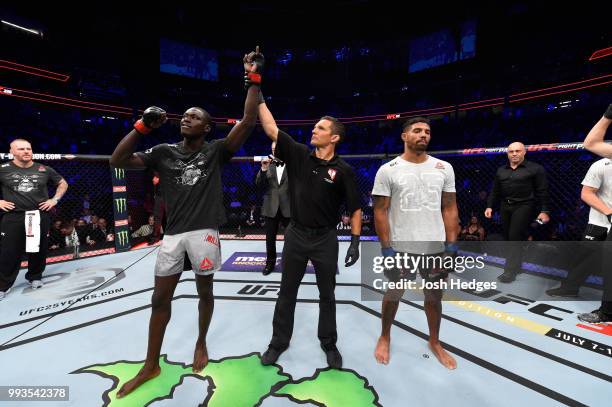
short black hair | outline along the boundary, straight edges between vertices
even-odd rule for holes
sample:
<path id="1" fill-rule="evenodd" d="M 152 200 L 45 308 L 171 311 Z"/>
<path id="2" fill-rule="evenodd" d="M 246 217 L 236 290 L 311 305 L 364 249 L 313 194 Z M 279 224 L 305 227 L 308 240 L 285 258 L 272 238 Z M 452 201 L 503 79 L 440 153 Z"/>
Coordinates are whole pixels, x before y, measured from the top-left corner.
<path id="1" fill-rule="evenodd" d="M 199 110 L 203 113 L 203 118 L 206 122 L 207 124 L 211 124 L 212 122 L 212 117 L 204 108 L 197 106 L 192 107 Z"/>
<path id="2" fill-rule="evenodd" d="M 343 141 L 345 137 L 345 127 L 337 118 L 330 116 L 324 116 L 319 120 L 327 120 L 331 122 L 331 127 L 332 135 L 334 134 L 338 135 L 340 139 L 339 142 Z"/>
<path id="3" fill-rule="evenodd" d="M 214 122 L 212 120 L 212 116 L 203 108 L 198 106 L 194 106 L 193 108 L 199 110 L 203 113 L 203 121 L 210 126 L 210 131 L 205 135 L 208 137 L 213 133 L 216 127 Z"/>
<path id="4" fill-rule="evenodd" d="M 417 123 L 424 123 L 428 125 L 430 125 L 430 120 L 424 117 L 415 117 L 406 121 L 402 126 L 402 132 L 409 130 L 409 128 L 413 125 Z"/>

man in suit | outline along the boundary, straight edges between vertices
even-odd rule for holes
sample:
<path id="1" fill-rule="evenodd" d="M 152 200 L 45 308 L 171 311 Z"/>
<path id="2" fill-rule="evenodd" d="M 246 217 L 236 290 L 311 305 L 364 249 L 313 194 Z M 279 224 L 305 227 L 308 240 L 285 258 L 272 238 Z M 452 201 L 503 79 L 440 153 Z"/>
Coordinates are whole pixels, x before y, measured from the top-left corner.
<path id="1" fill-rule="evenodd" d="M 262 273 L 266 275 L 270 274 L 275 268 L 277 254 L 276 249 L 276 238 L 280 222 L 286 227 L 290 220 L 290 207 L 289 188 L 284 163 L 277 159 L 271 159 L 267 158 L 261 161 L 261 168 L 256 177 L 256 186 L 265 191 L 261 213 L 265 218 L 266 240 L 266 248 L 267 256 L 266 265 Z M 276 143 L 272 142 L 272 156 L 274 156 Z"/>

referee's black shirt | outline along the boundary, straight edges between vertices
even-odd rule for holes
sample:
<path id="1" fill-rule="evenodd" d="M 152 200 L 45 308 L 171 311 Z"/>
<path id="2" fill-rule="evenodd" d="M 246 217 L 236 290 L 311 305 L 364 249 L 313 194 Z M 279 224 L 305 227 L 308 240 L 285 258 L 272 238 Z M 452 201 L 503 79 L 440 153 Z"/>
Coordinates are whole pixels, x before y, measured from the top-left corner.
<path id="1" fill-rule="evenodd" d="M 498 168 L 495 178 L 493 188 L 488 200 L 488 207 L 491 208 L 499 201 L 510 204 L 538 201 L 541 207 L 540 212 L 549 212 L 549 197 L 547 177 L 544 168 L 539 164 L 525 160 L 516 169 L 512 169 L 509 163 Z"/>
<path id="2" fill-rule="evenodd" d="M 287 134 L 279 130 L 275 152 L 277 157 L 285 162 L 289 183 L 291 210 L 291 219 L 300 225 L 311 228 L 335 228 L 339 218 L 340 205 L 345 201 L 347 211 L 352 214 L 356 210 L 361 208 L 359 195 L 354 172 L 351 166 L 336 155 L 329 161 L 321 160 L 315 156 L 315 150 L 311 152 L 306 145 L 298 143 Z"/>

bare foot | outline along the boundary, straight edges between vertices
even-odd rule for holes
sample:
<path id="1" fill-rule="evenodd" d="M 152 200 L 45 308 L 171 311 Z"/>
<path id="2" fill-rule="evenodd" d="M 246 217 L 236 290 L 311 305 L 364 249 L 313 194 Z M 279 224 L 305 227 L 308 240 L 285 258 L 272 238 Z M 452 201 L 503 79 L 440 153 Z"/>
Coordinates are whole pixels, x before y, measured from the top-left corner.
<path id="1" fill-rule="evenodd" d="M 140 370 L 136 376 L 124 384 L 117 393 L 116 397 L 120 398 L 124 397 L 130 393 L 144 383 L 149 380 L 156 377 L 160 374 L 161 370 L 159 366 L 154 367 L 156 368 L 150 369 L 144 367 Z"/>
<path id="2" fill-rule="evenodd" d="M 386 365 L 389 363 L 390 355 L 390 338 L 385 338 L 387 337 L 380 336 L 377 342 L 374 355 L 378 363 Z"/>
<path id="3" fill-rule="evenodd" d="M 200 344 L 196 343 L 194 354 L 194 358 L 192 368 L 193 373 L 199 373 L 205 368 L 209 361 L 206 344 Z"/>
<path id="4" fill-rule="evenodd" d="M 435 344 L 428 343 L 430 349 L 435 356 L 442 365 L 451 370 L 456 369 L 457 363 L 453 356 L 443 349 L 439 342 Z"/>

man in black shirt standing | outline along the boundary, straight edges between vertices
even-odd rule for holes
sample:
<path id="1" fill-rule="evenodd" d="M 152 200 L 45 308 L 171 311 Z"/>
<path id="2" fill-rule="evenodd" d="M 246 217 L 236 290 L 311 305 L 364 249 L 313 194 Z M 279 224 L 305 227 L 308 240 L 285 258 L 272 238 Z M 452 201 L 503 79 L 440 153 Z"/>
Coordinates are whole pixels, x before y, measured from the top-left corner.
<path id="1" fill-rule="evenodd" d="M 0 208 L 4 213 L 1 224 L 2 244 L 0 256 L 0 301 L 16 280 L 19 270 L 19 265 L 24 252 L 28 253 L 28 271 L 25 276 L 32 288 L 38 289 L 43 286 L 42 275 L 46 266 L 46 256 L 48 249 L 48 236 L 50 225 L 50 218 L 48 211 L 55 206 L 68 189 L 68 184 L 55 170 L 50 167 L 34 162 L 31 145 L 27 140 L 17 139 L 10 144 L 10 152 L 14 158 L 11 162 L 0 164 L 0 180 L 3 198 L 0 202 Z M 51 183 L 57 187 L 54 197 L 49 200 L 47 184 Z"/>
<path id="2" fill-rule="evenodd" d="M 291 222 L 286 232 L 282 257 L 282 271 L 281 286 L 273 317 L 273 335 L 267 351 L 262 355 L 262 364 L 267 365 L 275 363 L 282 352 L 288 348 L 293 331 L 294 315 L 298 290 L 309 259 L 315 268 L 317 285 L 320 293 L 318 335 L 329 366 L 338 369 L 342 367 L 342 357 L 336 346 L 337 338 L 334 292 L 338 257 L 338 245 L 335 227 L 340 211 L 340 205 L 346 202 L 346 210 L 351 214 L 352 240 L 345 259 L 345 267 L 353 265 L 359 257 L 359 240 L 361 229 L 361 209 L 354 171 L 351 166 L 335 154 L 335 146 L 344 136 L 344 126 L 335 118 L 326 115 L 318 121 L 312 131 L 311 144 L 315 149 L 311 152 L 307 146 L 296 142 L 287 134 L 277 128 L 274 118 L 260 95 L 259 117 L 265 132 L 270 139 L 276 143 L 276 156 L 285 163 L 289 183 Z"/>
<path id="3" fill-rule="evenodd" d="M 544 168 L 539 164 L 525 160 L 526 150 L 525 146 L 519 142 L 514 142 L 508 147 L 507 152 L 509 163 L 497 169 L 492 191 L 488 199 L 488 205 L 484 213 L 486 218 L 491 219 L 493 211 L 493 206 L 501 201 L 500 213 L 502 222 L 504 240 L 509 241 L 527 241 L 529 226 L 532 222 L 538 209 L 537 221 L 543 224 L 550 222 L 548 204 L 549 197 L 547 177 Z M 522 262 L 519 247 L 511 246 L 508 253 L 505 266 L 504 273 L 498 276 L 498 280 L 505 283 L 513 282 L 521 269 Z"/>
<path id="4" fill-rule="evenodd" d="M 241 147 L 251 133 L 256 123 L 259 88 L 263 58 L 258 49 L 244 58 L 245 77 L 248 87 L 243 117 L 232 129 L 227 137 L 209 142 L 204 141 L 212 129 L 212 120 L 208 112 L 199 107 L 192 107 L 185 112 L 180 123 L 183 141 L 175 144 L 160 144 L 143 152 L 133 153 L 143 135 L 160 126 L 166 121 L 166 114 L 162 109 L 155 107 L 148 108 L 129 134 L 119 143 L 110 159 L 111 166 L 123 168 L 148 168 L 158 173 L 167 212 L 167 225 L 155 266 L 155 280 L 149 329 L 148 349 L 145 364 L 135 377 L 123 385 L 116 397 L 123 397 L 148 380 L 160 374 L 159 360 L 164 333 L 171 316 L 171 301 L 182 272 L 186 253 L 191 262 L 196 278 L 196 285 L 199 298 L 199 334 L 196 343 L 192 370 L 199 373 L 208 363 L 206 336 L 214 308 L 213 285 L 213 273 L 221 267 L 221 258 L 218 227 L 226 222 L 221 181 L 221 169 Z"/>

